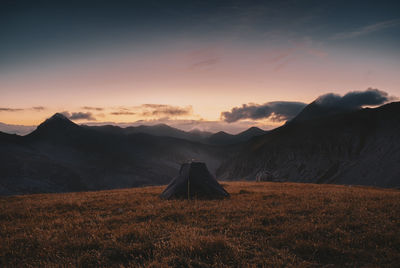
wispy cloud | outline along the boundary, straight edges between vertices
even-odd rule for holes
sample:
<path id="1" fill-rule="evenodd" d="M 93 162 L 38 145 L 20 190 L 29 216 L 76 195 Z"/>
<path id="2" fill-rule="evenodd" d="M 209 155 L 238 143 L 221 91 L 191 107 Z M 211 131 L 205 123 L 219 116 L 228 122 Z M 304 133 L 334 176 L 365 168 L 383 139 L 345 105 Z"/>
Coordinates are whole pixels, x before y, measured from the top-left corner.
<path id="1" fill-rule="evenodd" d="M 46 108 L 42 106 L 36 106 L 31 108 L 33 109 L 31 110 L 40 111 L 46 110 Z"/>
<path id="2" fill-rule="evenodd" d="M 207 70 L 208 70 L 216 66 L 221 60 L 221 53 L 217 47 L 203 47 L 203 48 L 191 51 L 186 55 L 187 65 L 187 69 L 191 71 L 200 70 L 200 71 Z"/>
<path id="3" fill-rule="evenodd" d="M 161 104 L 144 104 L 139 107 L 142 109 L 141 115 L 146 116 L 182 116 L 189 115 L 193 114 L 193 110 L 192 106 L 188 106 L 182 107 L 169 105 Z"/>
<path id="4" fill-rule="evenodd" d="M 108 113 L 111 115 L 118 116 L 131 115 L 135 115 L 138 117 L 151 118 L 155 119 L 156 118 L 162 118 L 171 117 L 175 118 L 185 116 L 193 115 L 193 110 L 192 106 L 178 106 L 163 104 L 153 104 L 144 104 L 137 106 L 125 107 L 127 106 L 115 107 L 111 109 L 115 110 Z"/>
<path id="5" fill-rule="evenodd" d="M 14 108 L 4 107 L 0 107 L 0 112 L 17 112 L 29 110 L 37 111 L 41 111 L 46 110 L 46 107 L 40 106 L 34 106 L 36 107 L 26 108 Z"/>
<path id="6" fill-rule="evenodd" d="M 112 115 L 135 115 L 136 113 L 128 111 L 118 111 L 120 112 L 115 112 L 109 113 Z"/>
<path id="7" fill-rule="evenodd" d="M 281 49 L 272 53 L 268 53 L 263 61 L 268 65 L 272 67 L 272 72 L 279 72 L 300 59 L 301 60 L 307 57 L 311 56 L 315 58 L 322 59 L 327 58 L 328 54 L 326 51 L 321 48 L 320 44 L 314 42 L 311 40 L 307 39 L 300 42 L 294 43 L 292 47 L 284 49 Z"/>
<path id="8" fill-rule="evenodd" d="M 189 69 L 193 70 L 194 69 L 204 69 L 209 68 L 217 64 L 220 60 L 218 57 L 214 57 L 214 58 L 205 59 L 194 63 L 190 65 Z"/>
<path id="9" fill-rule="evenodd" d="M 393 27 L 400 25 L 400 19 L 396 19 L 392 20 L 389 20 L 362 27 L 353 31 L 345 32 L 338 33 L 333 35 L 330 39 L 335 40 L 345 39 L 349 39 L 365 35 L 385 29 Z"/>
<path id="10" fill-rule="evenodd" d="M 85 106 L 81 108 L 85 110 L 99 111 L 103 111 L 105 109 L 101 107 L 93 107 L 89 106 Z"/>
<path id="11" fill-rule="evenodd" d="M 280 62 L 275 66 L 273 70 L 275 71 L 273 72 L 278 72 L 285 68 L 290 62 L 294 60 L 295 59 L 292 59 L 288 58 Z"/>
<path id="12" fill-rule="evenodd" d="M 16 108 L 12 108 L 0 107 L 0 112 L 15 112 L 22 111 L 25 109 Z"/>

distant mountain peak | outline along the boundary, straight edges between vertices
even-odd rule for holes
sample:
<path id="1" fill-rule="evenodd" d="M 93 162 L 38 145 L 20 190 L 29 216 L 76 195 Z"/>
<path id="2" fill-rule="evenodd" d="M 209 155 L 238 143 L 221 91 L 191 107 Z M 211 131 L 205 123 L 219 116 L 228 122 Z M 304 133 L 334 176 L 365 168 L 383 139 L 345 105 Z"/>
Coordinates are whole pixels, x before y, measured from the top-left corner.
<path id="1" fill-rule="evenodd" d="M 220 131 L 216 133 L 211 136 L 212 137 L 217 138 L 215 137 L 222 138 L 230 137 L 235 136 L 224 131 Z"/>
<path id="2" fill-rule="evenodd" d="M 60 113 L 55 113 L 54 115 L 47 119 L 41 124 L 38 126 L 44 126 L 48 125 L 55 126 L 55 125 L 60 126 L 70 126 L 74 125 L 75 126 L 76 124 L 66 117 L 64 114 Z"/>
<path id="3" fill-rule="evenodd" d="M 263 135 L 267 133 L 268 132 L 257 127 L 253 126 L 246 130 L 236 135 L 236 136 L 240 137 L 240 139 L 244 141 L 249 140 L 254 137 Z"/>
<path id="4" fill-rule="evenodd" d="M 246 130 L 261 130 L 261 129 L 255 126 L 253 126 L 248 129 Z"/>
<path id="5" fill-rule="evenodd" d="M 251 133 L 263 133 L 267 132 L 255 126 L 254 126 L 252 127 L 251 127 L 245 130 L 238 134 Z"/>
<path id="6" fill-rule="evenodd" d="M 46 120 L 46 121 L 49 120 L 60 120 L 58 119 L 70 121 L 64 114 L 60 113 L 55 113 L 55 114 Z"/>
<path id="7" fill-rule="evenodd" d="M 257 127 L 252 127 L 248 129 L 235 135 L 227 133 L 223 131 L 218 132 L 212 135 L 208 138 L 208 141 L 212 144 L 214 144 L 225 145 L 238 143 L 245 142 L 256 136 L 259 136 L 264 134 L 268 131 L 265 131 Z"/>
<path id="8" fill-rule="evenodd" d="M 64 115 L 61 113 L 55 113 L 53 116 L 47 119 L 39 125 L 35 131 L 34 130 L 35 135 L 38 135 L 38 133 L 42 133 L 47 132 L 45 133 L 61 132 L 67 130 L 65 129 L 70 129 L 79 127 L 79 126 L 70 120 Z"/>
<path id="9" fill-rule="evenodd" d="M 344 106 L 330 104 L 326 105 L 321 104 L 318 100 L 316 100 L 306 106 L 297 116 L 290 121 L 291 122 L 300 122 L 318 119 L 338 114 L 349 112 L 356 110 L 360 110 L 361 108 L 348 107 Z"/>

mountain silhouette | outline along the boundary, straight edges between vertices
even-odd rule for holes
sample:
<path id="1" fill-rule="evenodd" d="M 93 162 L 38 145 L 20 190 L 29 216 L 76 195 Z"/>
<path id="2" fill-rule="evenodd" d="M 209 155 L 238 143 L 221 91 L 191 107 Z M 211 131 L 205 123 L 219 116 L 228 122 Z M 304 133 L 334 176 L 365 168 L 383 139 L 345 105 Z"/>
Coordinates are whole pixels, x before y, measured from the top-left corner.
<path id="1" fill-rule="evenodd" d="M 0 132 L 0 195 L 13 194 L 96 190 L 167 184 L 177 173 L 181 164 L 188 161 L 198 161 L 205 162 L 212 173 L 216 174 L 218 179 L 229 180 L 261 180 L 370 185 L 389 187 L 400 187 L 400 101 L 372 109 L 368 108 L 364 109 L 330 113 L 305 120 L 296 120 L 270 131 L 266 131 L 256 128 L 251 128 L 236 135 L 220 132 L 210 136 L 206 134 L 198 141 L 193 141 L 186 134 L 164 125 L 145 127 L 122 128 L 110 126 L 93 127 L 77 125 L 61 114 L 56 114 L 42 123 L 29 135 L 21 136 Z M 186 138 L 166 136 L 179 134 Z"/>
<path id="2" fill-rule="evenodd" d="M 105 132 L 117 134 L 126 134 L 124 135 L 139 133 L 149 134 L 155 136 L 159 136 L 170 137 L 189 140 L 192 141 L 202 142 L 206 142 L 206 138 L 213 134 L 212 133 L 200 131 L 192 131 L 188 132 L 169 126 L 165 124 L 159 124 L 155 125 L 149 126 L 146 125 L 134 126 L 123 128 L 116 126 L 109 125 L 101 126 L 87 126 L 85 127 L 90 128 Z"/>
<path id="3" fill-rule="evenodd" d="M 400 186 L 400 128 L 400 102 L 395 102 L 374 109 L 366 108 L 360 110 L 329 114 L 303 120 L 295 120 L 264 135 L 253 139 L 244 145 L 238 153 L 223 164 L 218 171 L 217 174 L 220 179 L 236 179 L 261 180 L 348 184 L 372 185 L 388 187 L 396 187 Z"/>
<path id="4" fill-rule="evenodd" d="M 67 118 L 67 117 L 60 113 L 56 113 L 51 117 L 47 119 L 42 123 L 38 126 L 35 132 L 45 132 L 50 130 L 51 131 L 58 131 L 62 130 L 64 131 L 70 129 L 75 129 L 80 127 Z"/>
<path id="5" fill-rule="evenodd" d="M 235 135 L 229 134 L 223 131 L 218 132 L 208 137 L 207 142 L 211 144 L 220 145 L 228 145 L 240 143 L 245 142 L 253 138 L 264 134 L 268 132 L 256 127 L 252 127 L 242 132 Z"/>
<path id="6" fill-rule="evenodd" d="M 81 127 L 70 120 L 61 113 L 56 113 L 51 117 L 47 119 L 37 127 L 34 131 L 27 135 L 28 139 L 43 139 L 56 140 L 61 141 L 59 140 L 69 138 L 76 137 L 82 135 L 81 131 L 83 131 Z"/>
<path id="7" fill-rule="evenodd" d="M 310 120 L 314 120 L 316 119 L 338 114 L 344 113 L 356 110 L 358 110 L 359 109 L 349 108 L 345 106 L 333 105 L 325 105 L 321 104 L 316 100 L 309 104 L 295 117 L 290 121 L 288 122 L 301 122 Z"/>
<path id="8" fill-rule="evenodd" d="M 114 127 L 91 127 L 77 125 L 61 114 L 55 114 L 37 127 L 33 132 L 26 136 L 22 136 L 0 133 L 0 148 L 2 153 L 0 159 L 0 194 L 11 194 L 92 190 L 121 188 L 148 185 L 167 184 L 177 172 L 182 162 L 194 159 L 205 162 L 214 173 L 221 162 L 232 149 L 207 144 L 183 139 L 165 136 L 172 133 L 162 132 L 157 136 L 125 129 Z M 153 132 L 157 128 L 161 131 L 169 128 L 165 126 L 149 127 Z"/>

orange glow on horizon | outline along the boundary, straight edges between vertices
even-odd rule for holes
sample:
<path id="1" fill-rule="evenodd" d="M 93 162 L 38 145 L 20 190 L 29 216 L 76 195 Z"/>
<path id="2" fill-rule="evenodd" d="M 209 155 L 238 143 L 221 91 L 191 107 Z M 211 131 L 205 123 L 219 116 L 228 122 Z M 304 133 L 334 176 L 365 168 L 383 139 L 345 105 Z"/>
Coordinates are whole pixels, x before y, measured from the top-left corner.
<path id="1" fill-rule="evenodd" d="M 135 107 L 145 104 L 165 104 L 180 107 L 191 106 L 194 113 L 183 116 L 173 117 L 171 119 L 185 119 L 219 121 L 221 113 L 246 103 L 254 103 L 261 104 L 272 101 L 297 101 L 309 103 L 321 94 L 332 92 L 342 94 L 351 90 L 364 90 L 369 87 L 385 90 L 394 95 L 400 95 L 400 78 L 397 74 L 396 64 L 380 57 L 356 61 L 349 60 L 346 55 L 337 55 L 335 51 L 315 49 L 310 45 L 295 46 L 291 49 L 279 49 L 269 46 L 248 49 L 221 44 L 201 49 L 195 48 L 177 48 L 171 51 L 153 51 L 139 54 L 132 53 L 110 56 L 104 59 L 83 59 L 64 64 L 57 62 L 17 72 L 0 74 L 0 85 L 2 96 L 0 100 L 0 107 L 9 108 L 25 108 L 25 111 L 12 112 L 0 111 L 0 122 L 11 124 L 36 125 L 56 112 L 91 112 L 96 115 L 97 121 L 112 122 L 133 122 L 140 120 L 157 119 L 163 116 L 147 117 L 137 114 L 112 116 L 115 107 Z M 105 111 L 84 111 L 83 106 L 101 107 Z M 32 111 L 29 107 L 42 106 L 47 108 L 41 111 Z M 277 125 L 273 121 L 269 125 Z"/>

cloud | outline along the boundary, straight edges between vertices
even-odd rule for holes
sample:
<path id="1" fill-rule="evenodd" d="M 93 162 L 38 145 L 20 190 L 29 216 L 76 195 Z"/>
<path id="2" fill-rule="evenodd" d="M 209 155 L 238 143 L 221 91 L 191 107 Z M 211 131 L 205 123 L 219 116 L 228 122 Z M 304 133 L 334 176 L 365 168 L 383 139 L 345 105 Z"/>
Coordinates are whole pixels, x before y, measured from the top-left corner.
<path id="1" fill-rule="evenodd" d="M 113 108 L 113 111 L 108 114 L 116 116 L 133 115 L 141 116 L 147 118 L 167 118 L 172 117 L 174 118 L 184 116 L 193 115 L 193 110 L 192 106 L 176 106 L 164 104 L 141 104 L 143 105 L 127 107 L 122 106 Z"/>
<path id="2" fill-rule="evenodd" d="M 331 39 L 334 40 L 347 39 L 354 38 L 360 36 L 365 35 L 382 30 L 387 28 L 394 27 L 400 24 L 400 19 L 393 19 L 395 20 L 390 20 L 381 22 L 363 27 L 353 31 L 347 32 L 338 33 L 332 36 Z"/>
<path id="3" fill-rule="evenodd" d="M 194 63 L 190 65 L 189 69 L 204 69 L 215 65 L 221 60 L 217 57 L 215 57 L 213 58 L 205 59 Z"/>
<path id="4" fill-rule="evenodd" d="M 153 108 L 151 109 L 155 108 L 153 109 L 159 108 L 166 107 L 170 105 L 160 104 L 143 104 L 139 107 L 146 108 Z"/>
<path id="5" fill-rule="evenodd" d="M 33 109 L 31 110 L 40 111 L 46 110 L 46 108 L 42 106 L 36 106 L 31 108 Z"/>
<path id="6" fill-rule="evenodd" d="M 103 111 L 105 109 L 101 107 L 95 107 L 85 106 L 81 108 L 85 110 L 99 111 Z"/>
<path id="7" fill-rule="evenodd" d="M 274 72 L 278 72 L 286 67 L 293 59 L 288 59 L 290 58 L 286 59 L 279 63 L 274 67 Z"/>
<path id="8" fill-rule="evenodd" d="M 92 113 L 88 112 L 74 112 L 70 113 L 67 111 L 65 111 L 61 113 L 69 119 L 72 120 L 82 120 L 95 121 L 96 119 L 93 115 Z"/>
<path id="9" fill-rule="evenodd" d="M 203 48 L 191 51 L 190 53 L 186 55 L 187 57 L 188 65 L 187 69 L 193 71 L 199 70 L 202 71 L 211 69 L 221 61 L 220 52 L 218 48 L 214 46 L 210 46 L 208 47 L 203 47 Z"/>
<path id="10" fill-rule="evenodd" d="M 27 110 L 31 110 L 39 112 L 47 109 L 45 108 L 47 107 L 39 106 L 35 106 L 35 107 L 23 109 L 21 108 L 12 108 L 4 107 L 0 107 L 0 112 L 19 112 Z"/>
<path id="11" fill-rule="evenodd" d="M 46 109 L 45 107 L 41 106 L 37 106 L 33 107 L 24 109 L 26 108 L 12 108 L 4 107 L 0 107 L 0 112 L 18 112 L 27 110 L 42 111 Z"/>
<path id="12" fill-rule="evenodd" d="M 15 112 L 22 111 L 25 109 L 15 108 L 10 108 L 0 107 L 0 112 Z"/>
<path id="13" fill-rule="evenodd" d="M 272 121 L 278 122 L 282 121 L 289 120 L 298 114 L 307 104 L 300 102 L 277 101 L 275 102 L 269 102 L 261 105 L 255 104 L 244 104 L 240 107 L 235 107 L 231 109 L 231 111 L 222 112 L 221 115 L 222 120 L 229 123 L 235 122 L 244 119 L 250 119 L 255 120 L 268 118 Z"/>
<path id="14" fill-rule="evenodd" d="M 339 94 L 329 93 L 321 96 L 316 99 L 316 103 L 324 106 L 345 109 L 357 109 L 363 106 L 372 106 L 384 104 L 386 102 L 396 99 L 395 97 L 389 96 L 387 92 L 376 89 L 369 88 L 364 91 L 353 91 L 349 92 L 343 96 L 337 95 Z"/>
<path id="15" fill-rule="evenodd" d="M 268 119 L 274 122 L 280 122 L 292 119 L 307 105 L 305 103 L 299 102 L 275 101 L 277 102 L 269 102 L 261 105 L 257 104 L 244 104 L 240 107 L 235 107 L 228 111 L 221 113 L 221 119 L 226 122 L 230 123 L 245 119 L 257 120 L 262 119 Z M 316 103 L 326 107 L 331 107 L 339 110 L 358 109 L 364 106 L 374 106 L 383 104 L 389 101 L 395 100 L 398 98 L 389 95 L 387 92 L 371 88 L 364 91 L 353 91 L 349 92 L 343 96 L 337 94 L 331 93 L 326 94 L 319 97 L 315 100 Z"/>
<path id="16" fill-rule="evenodd" d="M 126 111 L 118 111 L 120 112 L 115 112 L 109 113 L 112 115 L 133 115 L 137 113 Z"/>
<path id="17" fill-rule="evenodd" d="M 141 114 L 141 115 L 146 116 L 182 116 L 189 115 L 193 114 L 193 111 L 192 106 L 181 107 L 177 106 L 168 105 L 160 104 L 144 104 L 139 107 L 143 110 Z"/>

